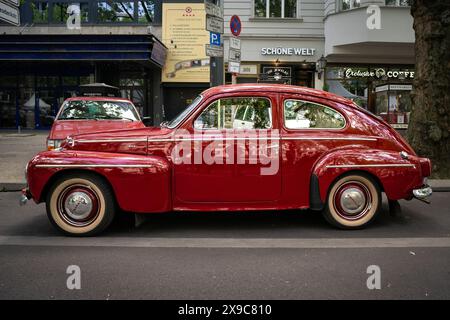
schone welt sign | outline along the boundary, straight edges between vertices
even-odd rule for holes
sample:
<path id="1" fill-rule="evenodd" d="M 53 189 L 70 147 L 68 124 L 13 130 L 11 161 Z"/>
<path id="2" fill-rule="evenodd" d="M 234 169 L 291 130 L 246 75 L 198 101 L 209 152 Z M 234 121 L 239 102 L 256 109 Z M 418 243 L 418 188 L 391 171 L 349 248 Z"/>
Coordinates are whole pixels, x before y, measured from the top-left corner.
<path id="1" fill-rule="evenodd" d="M 277 47 L 275 48 L 262 48 L 261 50 L 261 54 L 264 55 L 288 55 L 293 56 L 291 55 L 304 56 L 312 56 L 315 54 L 316 50 L 315 48 L 305 48 L 281 47 Z"/>

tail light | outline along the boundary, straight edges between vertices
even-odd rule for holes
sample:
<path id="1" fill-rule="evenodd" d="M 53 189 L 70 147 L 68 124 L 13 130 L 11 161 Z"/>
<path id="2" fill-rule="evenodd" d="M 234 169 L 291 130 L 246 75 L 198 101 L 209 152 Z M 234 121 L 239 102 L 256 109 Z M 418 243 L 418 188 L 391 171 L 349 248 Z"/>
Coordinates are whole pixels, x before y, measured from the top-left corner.
<path id="1" fill-rule="evenodd" d="M 422 175 L 423 177 L 427 177 L 431 175 L 431 161 L 427 158 L 421 158 L 419 159 L 421 168 Z"/>

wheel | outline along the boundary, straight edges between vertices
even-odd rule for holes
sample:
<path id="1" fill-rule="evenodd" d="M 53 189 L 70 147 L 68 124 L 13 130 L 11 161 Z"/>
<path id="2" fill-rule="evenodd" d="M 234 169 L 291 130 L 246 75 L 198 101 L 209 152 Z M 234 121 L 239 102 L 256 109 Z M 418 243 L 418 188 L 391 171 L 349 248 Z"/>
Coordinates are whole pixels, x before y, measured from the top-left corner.
<path id="1" fill-rule="evenodd" d="M 113 192 L 108 184 L 102 179 L 93 175 L 85 174 L 73 174 L 58 179 L 52 186 L 47 194 L 46 203 L 47 215 L 54 226 L 60 231 L 67 235 L 76 236 L 90 236 L 98 234 L 107 228 L 111 223 L 115 215 L 116 209 Z"/>
<path id="2" fill-rule="evenodd" d="M 357 229 L 362 228 L 372 222 L 380 209 L 381 205 L 381 192 L 377 182 L 373 180 L 370 176 L 363 174 L 350 174 L 342 177 L 333 184 L 328 194 L 324 214 L 327 221 L 338 228 L 345 229 Z"/>

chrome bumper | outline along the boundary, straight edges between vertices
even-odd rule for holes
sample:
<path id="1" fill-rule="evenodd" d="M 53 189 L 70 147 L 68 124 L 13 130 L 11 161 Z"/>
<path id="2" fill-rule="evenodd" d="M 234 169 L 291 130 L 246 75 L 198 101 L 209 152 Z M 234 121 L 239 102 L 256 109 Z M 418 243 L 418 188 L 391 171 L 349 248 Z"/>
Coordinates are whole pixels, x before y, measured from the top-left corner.
<path id="1" fill-rule="evenodd" d="M 28 200 L 29 200 L 33 197 L 32 196 L 28 188 L 25 188 L 21 190 L 21 195 L 19 201 L 20 206 L 22 206 L 26 204 Z"/>
<path id="2" fill-rule="evenodd" d="M 413 190 L 413 196 L 418 199 L 421 200 L 423 200 L 427 198 L 432 195 L 432 189 L 429 185 L 425 185 L 420 188 L 416 189 Z"/>

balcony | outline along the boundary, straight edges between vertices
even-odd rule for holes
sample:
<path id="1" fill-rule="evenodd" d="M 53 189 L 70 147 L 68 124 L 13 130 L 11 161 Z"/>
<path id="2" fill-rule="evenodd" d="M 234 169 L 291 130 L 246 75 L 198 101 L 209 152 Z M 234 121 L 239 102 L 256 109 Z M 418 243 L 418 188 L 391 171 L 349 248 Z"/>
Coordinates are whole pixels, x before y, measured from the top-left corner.
<path id="1" fill-rule="evenodd" d="M 324 23 L 325 39 L 325 55 L 328 61 L 332 62 L 357 63 L 389 63 L 414 64 L 414 47 L 415 37 L 413 27 L 413 19 L 410 14 L 410 7 L 400 7 L 380 6 L 381 29 L 369 29 L 367 26 L 367 20 L 373 13 L 367 13 L 367 7 L 357 8 L 330 14 L 326 17 Z"/>

